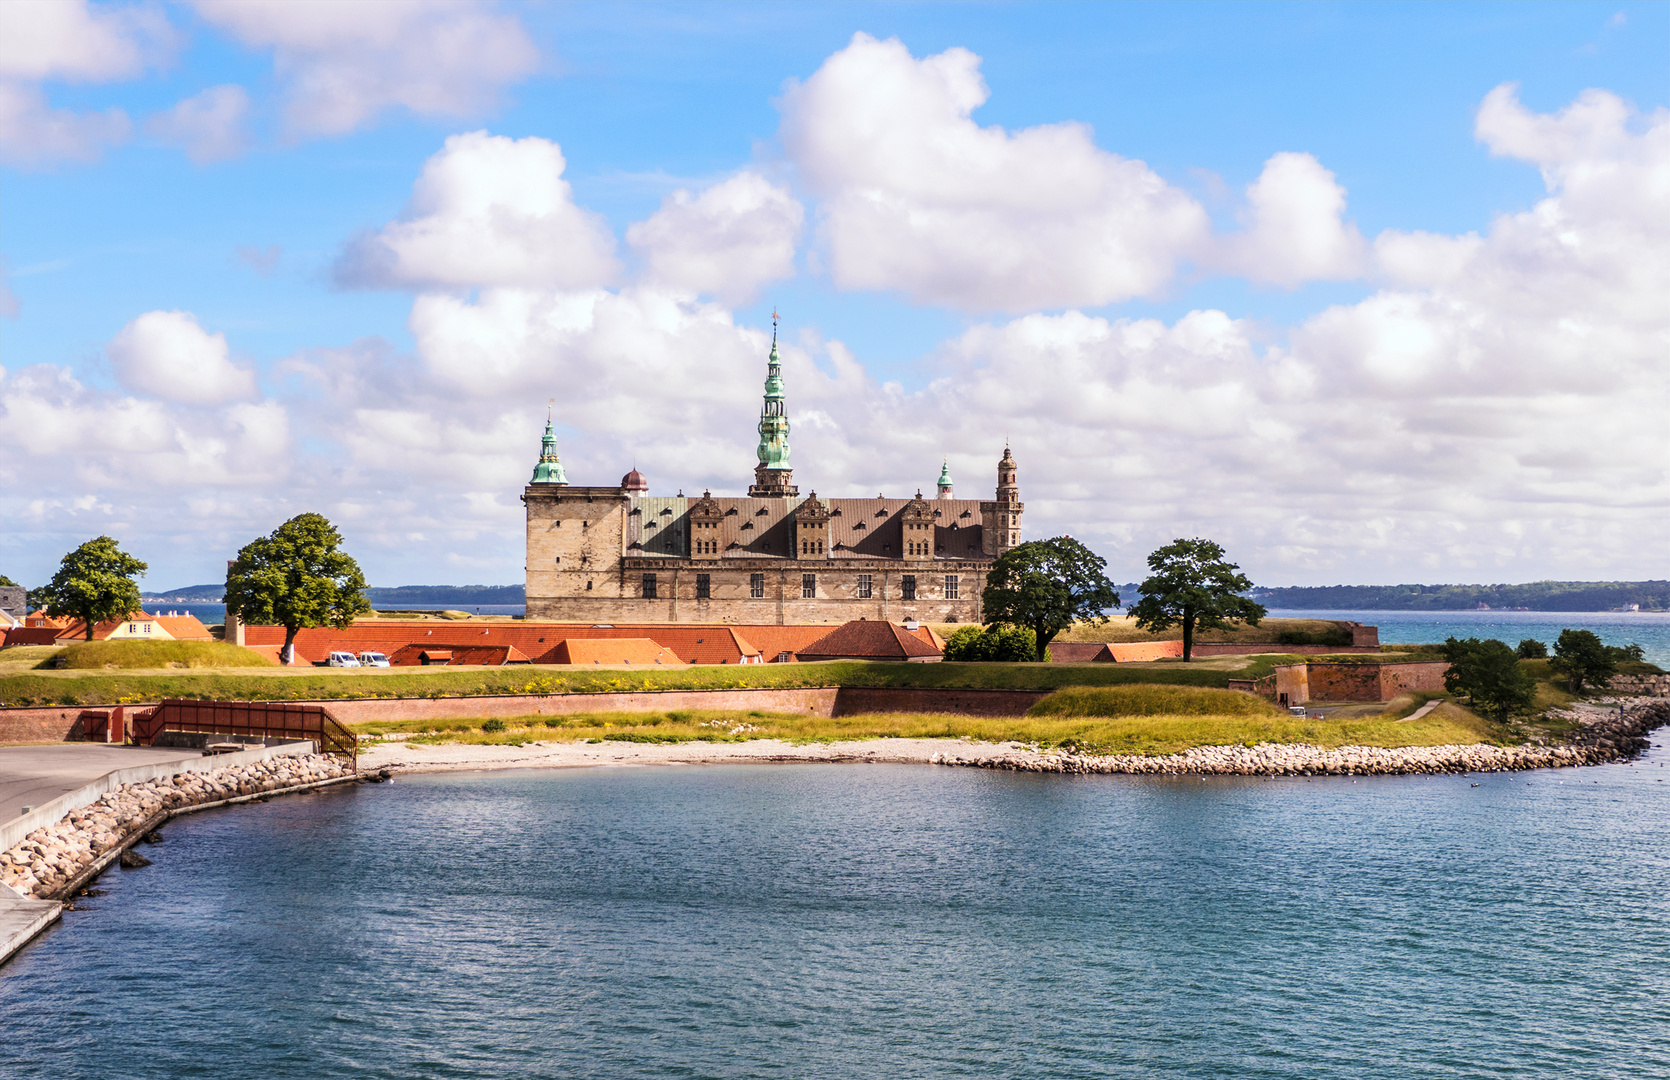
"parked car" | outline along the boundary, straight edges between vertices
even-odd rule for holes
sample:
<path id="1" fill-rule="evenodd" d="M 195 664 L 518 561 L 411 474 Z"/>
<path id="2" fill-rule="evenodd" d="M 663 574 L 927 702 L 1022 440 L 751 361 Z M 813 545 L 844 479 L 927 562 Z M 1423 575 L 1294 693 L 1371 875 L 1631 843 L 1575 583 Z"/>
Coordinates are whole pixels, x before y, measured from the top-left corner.
<path id="1" fill-rule="evenodd" d="M 1297 717 L 1307 717 L 1307 712 L 1306 707 L 1295 705 L 1288 708 L 1290 715 Z"/>
<path id="2" fill-rule="evenodd" d="M 358 658 L 360 666 L 386 668 L 390 666 L 388 658 L 381 652 L 370 651 L 359 653 Z"/>
<path id="3" fill-rule="evenodd" d="M 362 666 L 360 661 L 353 653 L 344 651 L 334 651 L 329 654 L 326 666 L 340 668 L 356 668 Z"/>

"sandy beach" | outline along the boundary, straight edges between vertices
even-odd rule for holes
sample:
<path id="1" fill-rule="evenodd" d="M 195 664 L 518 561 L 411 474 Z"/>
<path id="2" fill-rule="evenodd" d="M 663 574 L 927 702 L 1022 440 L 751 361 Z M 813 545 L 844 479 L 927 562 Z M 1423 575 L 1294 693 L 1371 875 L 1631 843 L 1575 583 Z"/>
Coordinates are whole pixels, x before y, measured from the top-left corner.
<path id="1" fill-rule="evenodd" d="M 734 743 L 645 744 L 613 741 L 602 743 L 535 742 L 523 746 L 451 744 L 432 745 L 391 742 L 360 752 L 360 771 L 388 770 L 397 773 L 524 768 L 555 768 L 739 763 L 831 762 L 928 763 L 935 754 L 975 759 L 1011 754 L 1022 747 L 1014 743 L 981 743 L 963 739 L 907 739 L 901 738 L 798 745 L 781 740 L 765 739 Z"/>

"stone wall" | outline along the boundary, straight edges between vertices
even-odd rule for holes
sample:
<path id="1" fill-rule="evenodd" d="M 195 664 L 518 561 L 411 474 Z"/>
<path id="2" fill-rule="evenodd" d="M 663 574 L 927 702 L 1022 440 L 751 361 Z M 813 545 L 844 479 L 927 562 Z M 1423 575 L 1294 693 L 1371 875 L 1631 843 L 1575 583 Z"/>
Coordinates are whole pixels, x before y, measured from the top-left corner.
<path id="1" fill-rule="evenodd" d="M 1660 697 L 1670 697 L 1670 674 L 1652 675 L 1621 675 L 1613 677 L 1608 688 L 1616 693 L 1635 694 Z"/>
<path id="2" fill-rule="evenodd" d="M 1388 664 L 1336 664 L 1309 662 L 1303 664 L 1281 665 L 1275 669 L 1274 699 L 1281 705 L 1302 705 L 1312 701 L 1338 702 L 1347 701 L 1370 702 L 1388 701 L 1403 692 L 1444 693 L 1444 677 L 1449 665 L 1443 662 L 1423 662 Z"/>
<path id="3" fill-rule="evenodd" d="M 80 706 L 68 707 L 57 706 L 36 708 L 0 708 L 0 744 L 48 743 L 52 742 L 79 741 L 83 738 L 83 724 L 80 717 L 83 710 Z"/>
<path id="4" fill-rule="evenodd" d="M 913 618 L 925 622 L 979 623 L 987 563 L 948 561 L 908 564 L 881 561 L 730 559 L 715 563 L 662 559 L 623 559 L 614 586 L 558 596 L 528 593 L 527 618 L 578 622 L 667 623 L 732 623 L 766 625 L 836 625 L 859 618 L 898 622 Z M 656 598 L 644 598 L 644 574 L 655 574 Z M 751 596 L 753 574 L 763 574 L 764 597 Z M 904 600 L 904 576 L 914 577 L 915 599 Z M 707 575 L 709 598 L 698 598 L 698 575 Z M 870 576 L 870 598 L 860 597 L 860 575 Z M 804 597 L 804 576 L 812 574 L 814 597 Z M 947 577 L 955 578 L 956 598 L 948 597 Z"/>

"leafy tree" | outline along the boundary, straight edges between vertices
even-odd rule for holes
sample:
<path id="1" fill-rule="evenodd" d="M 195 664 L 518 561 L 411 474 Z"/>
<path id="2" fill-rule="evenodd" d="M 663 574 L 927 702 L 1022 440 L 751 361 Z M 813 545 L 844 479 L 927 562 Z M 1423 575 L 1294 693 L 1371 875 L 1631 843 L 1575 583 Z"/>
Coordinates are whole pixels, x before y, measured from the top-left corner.
<path id="1" fill-rule="evenodd" d="M 356 615 L 372 610 L 363 595 L 366 580 L 354 559 L 338 549 L 343 539 L 331 523 L 321 515 L 307 512 L 284 523 L 267 536 L 259 538 L 242 548 L 228 570 L 225 588 L 226 611 L 251 624 L 282 625 L 286 631 L 283 653 L 285 663 L 294 663 L 294 641 L 299 629 L 327 625 L 342 629 L 351 625 Z"/>
<path id="2" fill-rule="evenodd" d="M 0 587 L 20 587 L 18 582 L 14 581 L 4 574 L 0 574 Z"/>
<path id="3" fill-rule="evenodd" d="M 955 630 L 947 639 L 943 660 L 955 662 L 1024 662 L 1034 660 L 1036 652 L 1036 636 L 1034 630 L 1016 626 L 994 626 L 986 627 L 971 625 Z"/>
<path id="4" fill-rule="evenodd" d="M 148 565 L 123 552 L 112 537 L 100 536 L 83 544 L 64 556 L 59 569 L 49 583 L 29 598 L 32 603 L 39 600 L 49 616 L 78 618 L 83 621 L 87 640 L 91 641 L 98 623 L 124 618 L 140 608 L 140 594 L 135 579 L 146 572 Z"/>
<path id="5" fill-rule="evenodd" d="M 1613 646 L 1607 646 L 1607 652 L 1615 661 L 1621 664 L 1628 662 L 1640 663 L 1645 661 L 1645 648 L 1636 642 L 1626 646 L 1617 647 Z"/>
<path id="6" fill-rule="evenodd" d="M 1517 656 L 1522 659 L 1546 659 L 1548 655 L 1547 649 L 1544 643 L 1536 639 L 1523 639 L 1517 647 Z"/>
<path id="7" fill-rule="evenodd" d="M 1190 660 L 1196 629 L 1226 629 L 1239 621 L 1256 627 L 1267 612 L 1263 606 L 1241 595 L 1254 586 L 1250 579 L 1238 572 L 1238 565 L 1226 562 L 1222 547 L 1208 539 L 1180 539 L 1151 553 L 1146 562 L 1152 575 L 1138 587 L 1143 597 L 1130 609 L 1139 628 L 1157 633 L 1181 624 L 1183 632 L 1184 660 Z"/>
<path id="8" fill-rule="evenodd" d="M 1047 646 L 1059 632 L 1082 620 L 1097 625 L 1107 623 L 1106 609 L 1117 606 L 1120 600 L 1112 582 L 1102 573 L 1107 562 L 1069 535 L 1052 539 L 1022 543 L 999 556 L 989 572 L 981 600 L 988 625 L 1002 624 L 1029 628 L 1034 636 L 1034 659 L 1045 661 Z"/>
<path id="9" fill-rule="evenodd" d="M 1617 660 L 1593 631 L 1567 628 L 1562 630 L 1556 642 L 1550 667 L 1556 672 L 1565 675 L 1572 693 L 1583 694 L 1585 686 L 1604 687 L 1617 670 Z"/>
<path id="10" fill-rule="evenodd" d="M 1473 708 L 1499 723 L 1512 716 L 1530 712 L 1534 706 L 1535 681 L 1522 665 L 1515 650 L 1499 640 L 1470 638 L 1462 640 L 1451 637 L 1444 642 L 1444 656 L 1450 665 L 1444 679 L 1448 692 L 1467 695 Z"/>

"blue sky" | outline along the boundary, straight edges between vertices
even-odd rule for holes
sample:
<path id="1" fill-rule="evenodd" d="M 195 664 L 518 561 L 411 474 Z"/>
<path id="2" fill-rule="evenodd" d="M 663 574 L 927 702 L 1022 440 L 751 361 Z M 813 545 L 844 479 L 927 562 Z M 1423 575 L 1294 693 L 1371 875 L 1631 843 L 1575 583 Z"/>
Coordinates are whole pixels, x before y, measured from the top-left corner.
<path id="1" fill-rule="evenodd" d="M 1015 443 L 1033 536 L 1072 531 L 1132 578 L 1147 551 L 1175 535 L 1214 535 L 1262 584 L 1663 576 L 1668 445 L 1647 417 L 1664 401 L 1663 160 L 1670 5 L 458 5 L 15 5 L 0 13 L 0 245 L 12 313 L 0 319 L 0 572 L 37 585 L 75 542 L 107 531 L 152 565 L 155 587 L 212 579 L 237 546 L 304 509 L 333 516 L 376 584 L 520 581 L 519 494 L 548 398 L 556 397 L 571 478 L 606 483 L 636 462 L 660 488 L 740 490 L 748 480 L 762 338 L 773 306 L 783 313 L 799 478 L 827 494 L 910 493 L 949 456 L 963 493 L 984 488 L 1005 434 Z M 483 200 L 548 231 L 533 263 L 483 256 L 515 244 L 459 207 Z M 449 205 L 424 215 L 414 188 L 432 161 L 454 168 Z M 208 91 L 223 111 L 188 121 L 161 118 Z M 677 193 L 719 192 L 704 212 L 673 214 Z M 415 255 L 401 222 L 451 238 Z M 983 83 L 985 100 L 959 115 L 949 100 Z M 565 193 L 520 204 L 528 185 L 565 183 Z M 375 271 L 348 256 L 374 249 L 393 261 Z M 866 87 L 885 85 L 893 101 L 858 104 Z M 494 378 L 460 382 L 486 355 Z"/>

